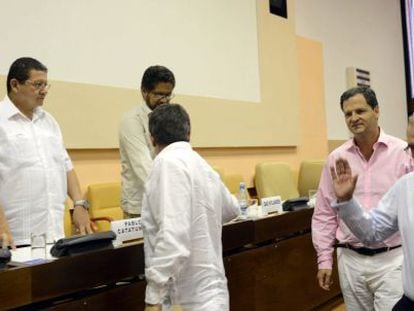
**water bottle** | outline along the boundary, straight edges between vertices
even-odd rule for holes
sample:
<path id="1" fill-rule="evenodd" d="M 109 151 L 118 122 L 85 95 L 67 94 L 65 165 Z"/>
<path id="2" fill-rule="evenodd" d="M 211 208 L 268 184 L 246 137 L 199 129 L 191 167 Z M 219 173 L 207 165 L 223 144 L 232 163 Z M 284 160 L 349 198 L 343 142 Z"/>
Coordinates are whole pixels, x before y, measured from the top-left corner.
<path id="1" fill-rule="evenodd" d="M 239 192 L 237 196 L 238 201 L 240 209 L 240 218 L 244 219 L 248 218 L 247 217 L 248 197 L 247 194 L 244 182 L 241 182 L 239 188 Z"/>

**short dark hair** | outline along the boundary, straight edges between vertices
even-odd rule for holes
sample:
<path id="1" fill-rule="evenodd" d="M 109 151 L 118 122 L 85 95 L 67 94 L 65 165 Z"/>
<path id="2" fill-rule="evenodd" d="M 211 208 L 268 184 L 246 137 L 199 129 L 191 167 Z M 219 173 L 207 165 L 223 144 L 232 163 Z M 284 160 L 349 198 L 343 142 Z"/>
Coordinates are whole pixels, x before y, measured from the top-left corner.
<path id="1" fill-rule="evenodd" d="M 37 60 L 33 58 L 29 57 L 23 57 L 15 60 L 10 67 L 7 78 L 7 93 L 11 93 L 11 87 L 10 83 L 12 79 L 16 79 L 20 83 L 24 83 L 29 78 L 29 74 L 31 70 L 36 70 L 46 72 L 48 71 L 47 67 Z"/>
<path id="2" fill-rule="evenodd" d="M 178 141 L 189 141 L 191 127 L 189 115 L 181 105 L 177 104 L 165 104 L 157 106 L 149 116 L 149 130 L 156 144 L 165 146 Z"/>
<path id="3" fill-rule="evenodd" d="M 175 79 L 174 75 L 171 70 L 163 66 L 157 65 L 153 66 L 151 66 L 146 69 L 143 75 L 141 82 L 141 89 L 147 91 L 151 91 L 155 88 L 157 84 L 162 82 L 167 83 L 171 83 L 174 88 L 175 86 Z"/>
<path id="4" fill-rule="evenodd" d="M 374 90 L 369 87 L 355 87 L 346 91 L 341 95 L 340 100 L 341 109 L 343 110 L 343 103 L 350 98 L 358 94 L 359 94 L 363 95 L 368 105 L 373 109 L 379 106 L 378 103 L 376 95 L 374 91 Z"/>

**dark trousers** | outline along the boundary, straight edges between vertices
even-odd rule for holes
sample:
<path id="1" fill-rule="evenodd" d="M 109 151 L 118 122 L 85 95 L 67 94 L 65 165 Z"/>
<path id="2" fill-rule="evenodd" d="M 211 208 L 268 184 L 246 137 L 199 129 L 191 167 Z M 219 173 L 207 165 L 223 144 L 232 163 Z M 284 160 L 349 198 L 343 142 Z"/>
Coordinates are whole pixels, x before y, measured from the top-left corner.
<path id="1" fill-rule="evenodd" d="M 414 309 L 414 302 L 404 295 L 403 296 L 392 309 L 394 311 L 413 311 Z"/>

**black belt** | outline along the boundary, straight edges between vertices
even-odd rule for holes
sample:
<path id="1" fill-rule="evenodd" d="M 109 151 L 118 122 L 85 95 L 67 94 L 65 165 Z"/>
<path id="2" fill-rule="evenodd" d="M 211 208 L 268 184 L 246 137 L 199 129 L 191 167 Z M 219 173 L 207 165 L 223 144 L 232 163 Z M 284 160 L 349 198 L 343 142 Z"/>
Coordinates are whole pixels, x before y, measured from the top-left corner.
<path id="1" fill-rule="evenodd" d="M 339 243 L 334 246 L 336 247 L 343 248 L 347 248 L 352 250 L 362 255 L 371 256 L 385 252 L 387 252 L 397 248 L 401 247 L 401 245 L 398 245 L 390 247 L 385 247 L 374 249 L 362 247 L 354 247 L 351 245 L 347 243 Z"/>
<path id="2" fill-rule="evenodd" d="M 32 245 L 30 244 L 22 244 L 20 245 L 16 245 L 16 248 L 20 248 L 29 247 Z"/>

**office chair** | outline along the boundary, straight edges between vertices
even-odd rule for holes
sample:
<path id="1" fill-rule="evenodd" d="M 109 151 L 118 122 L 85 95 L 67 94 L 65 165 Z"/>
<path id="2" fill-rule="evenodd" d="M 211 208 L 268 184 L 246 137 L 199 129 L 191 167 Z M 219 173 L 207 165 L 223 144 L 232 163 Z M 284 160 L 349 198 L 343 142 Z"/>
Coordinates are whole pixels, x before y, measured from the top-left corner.
<path id="1" fill-rule="evenodd" d="M 311 161 L 302 161 L 300 167 L 299 171 L 298 184 L 298 188 L 300 196 L 308 196 L 309 190 L 317 190 L 318 188 L 321 175 L 324 164 L 324 160 L 315 160 Z"/>
<path id="2" fill-rule="evenodd" d="M 299 193 L 294 182 L 293 176 L 290 168 L 287 163 L 279 162 L 263 162 L 256 165 L 255 172 L 255 183 L 257 194 L 260 199 L 273 196 L 280 195 L 282 200 L 286 200 L 299 197 Z"/>
<path id="3" fill-rule="evenodd" d="M 109 218 L 113 220 L 119 220 L 123 219 L 123 212 L 120 206 L 120 200 L 121 186 L 120 182 L 112 182 L 106 183 L 92 184 L 88 186 L 87 191 L 87 196 L 89 203 L 89 213 L 92 218 L 100 218 L 105 217 Z M 100 231 L 110 230 L 110 224 L 101 222 L 97 224 Z"/>

